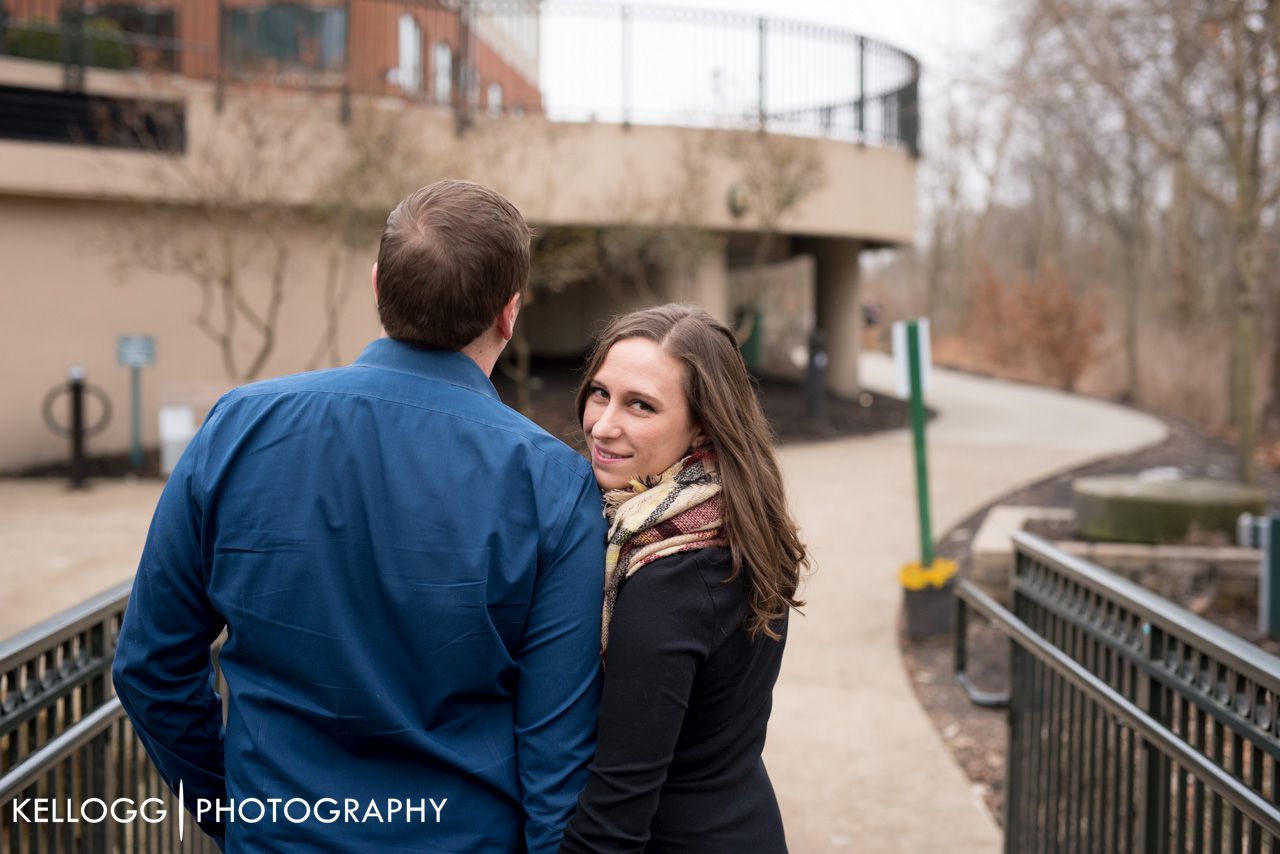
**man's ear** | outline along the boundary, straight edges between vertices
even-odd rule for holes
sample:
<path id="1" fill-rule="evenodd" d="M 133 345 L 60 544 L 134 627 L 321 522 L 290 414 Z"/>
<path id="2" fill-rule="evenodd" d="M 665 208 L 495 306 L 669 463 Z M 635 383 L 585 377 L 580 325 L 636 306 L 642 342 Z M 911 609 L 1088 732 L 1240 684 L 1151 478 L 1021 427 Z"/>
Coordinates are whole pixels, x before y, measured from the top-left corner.
<path id="1" fill-rule="evenodd" d="M 375 261 L 372 267 L 371 277 L 375 299 L 375 305 L 378 301 L 377 268 L 377 262 Z"/>
<path id="2" fill-rule="evenodd" d="M 498 331 L 504 342 L 509 341 L 513 336 L 517 316 L 521 307 L 522 295 L 518 291 L 503 307 L 495 321 Z"/>

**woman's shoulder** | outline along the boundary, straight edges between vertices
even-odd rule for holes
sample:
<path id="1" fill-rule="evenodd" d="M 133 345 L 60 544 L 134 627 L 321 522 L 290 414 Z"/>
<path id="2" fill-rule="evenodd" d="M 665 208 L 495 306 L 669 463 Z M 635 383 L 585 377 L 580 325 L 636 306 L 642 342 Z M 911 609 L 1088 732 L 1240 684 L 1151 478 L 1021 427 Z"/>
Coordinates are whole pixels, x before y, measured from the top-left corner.
<path id="1" fill-rule="evenodd" d="M 692 579 L 700 575 L 708 578 L 722 580 L 732 571 L 732 552 L 725 546 L 709 546 L 659 558 L 638 570 L 635 577 L 653 571 L 653 576 L 675 576 Z"/>
<path id="2" fill-rule="evenodd" d="M 726 547 L 705 547 L 662 557 L 651 561 L 638 569 L 626 580 L 623 589 L 647 590 L 656 595 L 672 595 L 678 593 L 693 595 L 703 594 L 711 583 L 722 581 L 727 578 L 732 569 L 732 555 Z"/>
<path id="3" fill-rule="evenodd" d="M 637 570 L 624 587 L 634 585 L 661 601 L 680 597 L 687 602 L 698 601 L 718 612 L 746 595 L 743 583 L 746 573 L 740 573 L 734 579 L 732 553 L 727 547 L 712 546 L 671 555 L 655 560 Z M 740 583 L 727 583 L 732 579 Z"/>

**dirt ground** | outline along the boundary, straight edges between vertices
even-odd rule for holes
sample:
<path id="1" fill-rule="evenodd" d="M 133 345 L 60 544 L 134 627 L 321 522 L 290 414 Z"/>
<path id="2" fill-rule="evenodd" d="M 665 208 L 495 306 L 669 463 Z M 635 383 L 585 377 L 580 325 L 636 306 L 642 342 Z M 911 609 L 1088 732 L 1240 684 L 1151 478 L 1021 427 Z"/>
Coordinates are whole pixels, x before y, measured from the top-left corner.
<path id="1" fill-rule="evenodd" d="M 953 638 L 946 636 L 913 643 L 900 634 L 905 669 L 921 704 L 998 821 L 1003 822 L 1003 788 L 1007 727 L 1005 711 L 975 707 L 954 680 Z M 937 554 L 958 561 L 962 575 L 967 569 L 970 543 L 991 507 L 1000 504 L 1054 507 L 1072 507 L 1071 482 L 1077 477 L 1101 474 L 1131 474 L 1154 468 L 1176 467 L 1186 476 L 1233 478 L 1235 474 L 1235 451 L 1229 444 L 1205 435 L 1183 423 L 1165 419 L 1171 435 L 1162 445 L 1133 455 L 1106 459 L 1011 493 L 962 521 L 937 544 Z M 1004 692 L 1008 686 L 1009 640 L 978 619 L 969 627 L 967 668 L 971 681 L 983 691 Z M 1201 615 L 1273 653 L 1280 654 L 1280 642 L 1268 640 L 1258 632 L 1255 612 L 1210 611 Z M 1272 469 L 1258 470 L 1259 485 L 1267 492 L 1269 512 L 1280 510 L 1280 473 Z"/>
<path id="2" fill-rule="evenodd" d="M 905 401 L 866 391 L 855 400 L 828 394 L 824 397 L 825 413 L 819 417 L 807 416 L 804 389 L 798 383 L 758 376 L 757 383 L 762 407 L 780 443 L 820 440 L 903 428 L 909 423 L 909 407 Z M 584 448 L 574 408 L 575 394 L 582 360 L 535 360 L 532 371 L 532 418 L 550 432 L 581 452 Z M 127 476 L 132 470 L 128 454 L 90 456 L 87 476 L 94 478 Z M 23 477 L 64 478 L 68 476 L 69 465 L 64 459 L 23 469 L 12 474 Z M 494 385 L 504 402 L 516 406 L 516 384 L 499 370 L 493 376 Z M 146 452 L 137 476 L 159 478 L 159 452 L 153 448 Z"/>

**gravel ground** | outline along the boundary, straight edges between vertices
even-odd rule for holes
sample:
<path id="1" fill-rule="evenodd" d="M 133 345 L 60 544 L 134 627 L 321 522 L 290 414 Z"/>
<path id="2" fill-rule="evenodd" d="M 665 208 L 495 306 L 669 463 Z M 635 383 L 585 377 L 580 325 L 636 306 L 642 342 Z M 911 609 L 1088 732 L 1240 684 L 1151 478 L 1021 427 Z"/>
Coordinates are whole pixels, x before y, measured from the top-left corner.
<path id="1" fill-rule="evenodd" d="M 1003 822 L 1003 784 L 1007 734 L 1006 711 L 975 707 L 954 681 L 953 640 L 948 636 L 911 643 L 903 632 L 900 637 L 905 668 L 923 707 L 997 820 Z M 1105 459 L 1011 493 L 962 521 L 938 543 L 937 554 L 958 561 L 962 574 L 967 570 L 969 543 L 992 506 L 1004 504 L 1052 507 L 1072 507 L 1071 483 L 1076 477 L 1104 474 L 1132 474 L 1153 468 L 1176 467 L 1186 476 L 1234 479 L 1236 454 L 1231 444 L 1206 436 L 1184 423 L 1166 419 L 1171 435 L 1162 445 L 1132 455 Z M 972 681 L 981 689 L 994 692 L 1007 691 L 1009 640 L 980 620 L 969 628 L 967 670 Z M 1255 612 L 1208 612 L 1202 616 L 1279 655 L 1280 643 L 1265 639 L 1257 632 Z M 1268 511 L 1280 510 L 1280 473 L 1272 469 L 1259 469 L 1258 480 L 1268 497 Z"/>

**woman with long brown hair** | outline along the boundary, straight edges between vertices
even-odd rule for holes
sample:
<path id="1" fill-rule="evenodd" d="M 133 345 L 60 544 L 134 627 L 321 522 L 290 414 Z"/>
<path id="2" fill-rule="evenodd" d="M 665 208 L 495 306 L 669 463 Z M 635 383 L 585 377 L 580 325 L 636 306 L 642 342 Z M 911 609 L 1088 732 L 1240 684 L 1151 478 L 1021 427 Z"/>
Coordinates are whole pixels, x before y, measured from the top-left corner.
<path id="1" fill-rule="evenodd" d="M 789 619 L 807 556 L 788 511 L 769 429 L 731 331 L 701 309 L 675 304 L 634 312 L 614 320 L 602 333 L 587 363 L 576 401 L 593 469 L 603 491 L 610 527 L 607 551 L 602 649 L 606 667 L 598 746 L 587 786 L 568 825 L 560 852 L 786 852 L 786 844 L 776 800 L 761 755 Z"/>

